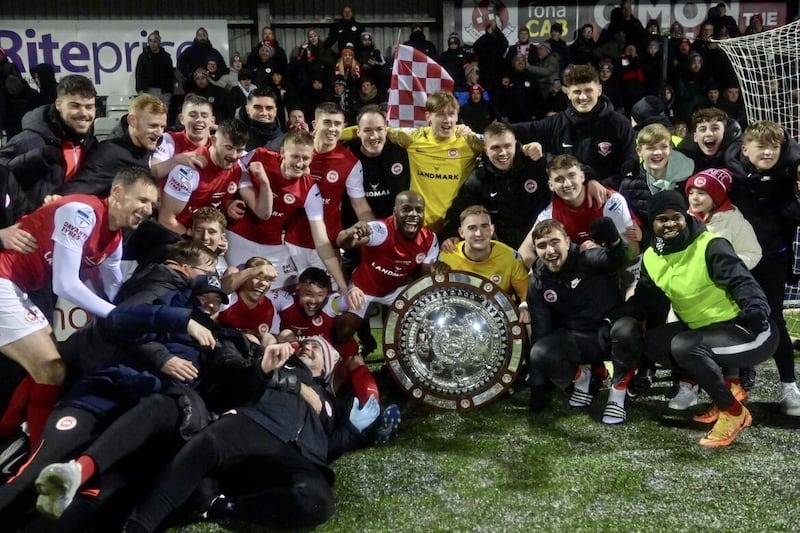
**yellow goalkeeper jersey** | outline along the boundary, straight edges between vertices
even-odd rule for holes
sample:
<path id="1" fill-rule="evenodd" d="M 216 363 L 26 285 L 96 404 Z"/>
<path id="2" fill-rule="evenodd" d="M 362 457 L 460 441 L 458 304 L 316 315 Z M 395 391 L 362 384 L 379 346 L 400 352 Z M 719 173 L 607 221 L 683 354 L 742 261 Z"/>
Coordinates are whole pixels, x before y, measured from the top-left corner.
<path id="1" fill-rule="evenodd" d="M 492 240 L 492 249 L 490 255 L 486 260 L 478 262 L 468 259 L 463 252 L 464 242 L 459 242 L 453 252 L 441 252 L 439 259 L 448 265 L 454 270 L 461 270 L 480 275 L 490 280 L 499 286 L 502 291 L 511 296 L 511 288 L 517 294 L 520 303 L 526 301 L 528 287 L 530 275 L 518 253 L 512 248 L 501 242 Z"/>
<path id="2" fill-rule="evenodd" d="M 483 150 L 483 142 L 475 133 L 464 136 L 453 135 L 449 140 L 439 141 L 433 135 L 429 126 L 412 129 L 389 128 L 387 137 L 392 142 L 405 148 L 408 153 L 411 178 L 411 189 L 421 194 L 425 201 L 425 225 L 437 232 L 442 232 L 445 215 L 460 187 L 474 169 L 477 155 Z"/>

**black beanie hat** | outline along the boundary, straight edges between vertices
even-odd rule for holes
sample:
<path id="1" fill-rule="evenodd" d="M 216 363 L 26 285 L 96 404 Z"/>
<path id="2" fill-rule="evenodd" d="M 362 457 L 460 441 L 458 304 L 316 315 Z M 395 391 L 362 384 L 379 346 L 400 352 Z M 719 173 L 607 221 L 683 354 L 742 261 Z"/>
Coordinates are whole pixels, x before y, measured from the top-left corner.
<path id="1" fill-rule="evenodd" d="M 677 190 L 668 190 L 659 192 L 649 198 L 647 206 L 648 210 L 648 222 L 651 226 L 656 216 L 668 208 L 685 214 L 688 209 L 687 201 Z"/>

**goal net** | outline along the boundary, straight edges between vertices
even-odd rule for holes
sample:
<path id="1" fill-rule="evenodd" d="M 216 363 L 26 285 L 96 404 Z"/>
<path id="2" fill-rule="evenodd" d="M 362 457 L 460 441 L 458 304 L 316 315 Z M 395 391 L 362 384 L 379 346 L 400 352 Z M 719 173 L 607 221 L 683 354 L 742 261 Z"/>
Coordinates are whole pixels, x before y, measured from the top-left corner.
<path id="1" fill-rule="evenodd" d="M 780 124 L 796 139 L 800 141 L 800 20 L 774 29 L 755 34 L 715 41 L 730 60 L 740 84 L 741 96 L 744 101 L 748 122 L 767 120 Z M 784 304 L 784 313 L 789 331 L 793 338 L 800 338 L 800 285 L 786 285 Z M 794 245 L 795 258 L 800 246 L 800 233 L 797 234 Z M 800 272 L 800 263 L 796 258 L 793 266 L 795 273 Z"/>

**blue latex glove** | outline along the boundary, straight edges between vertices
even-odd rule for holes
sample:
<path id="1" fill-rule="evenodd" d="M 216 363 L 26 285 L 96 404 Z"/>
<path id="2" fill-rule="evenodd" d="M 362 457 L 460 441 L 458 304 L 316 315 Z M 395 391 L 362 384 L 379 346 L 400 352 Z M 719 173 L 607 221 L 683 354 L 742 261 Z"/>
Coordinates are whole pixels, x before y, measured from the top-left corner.
<path id="1" fill-rule="evenodd" d="M 378 401 L 375 396 L 371 396 L 362 408 L 358 399 L 359 398 L 355 398 L 350 412 L 349 419 L 352 425 L 360 432 L 364 431 L 368 427 L 376 420 L 380 413 L 380 406 Z"/>

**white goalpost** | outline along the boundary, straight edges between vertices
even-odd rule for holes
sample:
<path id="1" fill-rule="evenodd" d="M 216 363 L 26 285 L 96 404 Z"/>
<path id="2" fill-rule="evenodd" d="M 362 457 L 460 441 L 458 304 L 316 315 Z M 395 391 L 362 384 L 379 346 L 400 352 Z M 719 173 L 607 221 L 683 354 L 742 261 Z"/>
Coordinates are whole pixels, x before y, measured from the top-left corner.
<path id="1" fill-rule="evenodd" d="M 741 96 L 745 104 L 747 118 L 749 123 L 762 120 L 772 121 L 784 127 L 796 140 L 800 140 L 800 20 L 776 28 L 755 34 L 715 41 L 730 60 L 740 84 Z M 800 286 L 787 284 L 784 300 L 784 314 L 790 334 L 794 337 L 800 337 Z M 797 258 L 800 239 L 800 232 L 794 241 L 794 272 L 800 272 L 800 263 Z"/>

